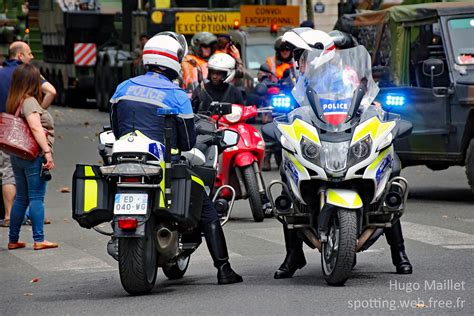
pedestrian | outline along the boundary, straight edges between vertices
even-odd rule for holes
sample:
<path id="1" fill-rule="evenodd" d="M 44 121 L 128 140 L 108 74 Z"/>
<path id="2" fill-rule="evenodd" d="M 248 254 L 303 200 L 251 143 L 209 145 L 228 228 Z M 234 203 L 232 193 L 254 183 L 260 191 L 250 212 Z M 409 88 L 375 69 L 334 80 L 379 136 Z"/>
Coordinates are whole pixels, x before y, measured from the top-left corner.
<path id="1" fill-rule="evenodd" d="M 25 43 L 20 41 L 15 41 L 9 47 L 9 58 L 3 62 L 3 66 L 0 70 L 0 112 L 5 112 L 7 97 L 13 72 L 20 64 L 28 64 L 34 57 L 29 46 Z M 10 157 L 6 153 L 0 152 L 0 170 L 3 174 L 2 179 L 2 189 L 5 211 L 5 215 L 3 223 L 0 224 L 1 227 L 9 227 L 10 219 L 10 214 L 16 192 L 15 181 L 11 164 Z M 41 91 L 43 94 L 41 105 L 45 110 L 50 106 L 54 99 L 56 94 L 55 88 L 42 77 Z"/>
<path id="2" fill-rule="evenodd" d="M 52 148 L 54 140 L 54 124 L 52 116 L 40 105 L 42 101 L 41 84 L 41 76 L 39 71 L 35 66 L 28 64 L 18 65 L 13 73 L 6 107 L 7 113 L 14 114 L 20 107 L 20 117 L 24 118 L 29 126 L 33 135 L 41 150 L 41 154 L 35 160 L 26 160 L 16 156 L 11 156 L 11 161 L 17 188 L 16 197 L 11 212 L 8 249 L 11 250 L 26 247 L 25 243 L 19 241 L 20 230 L 27 208 L 29 207 L 32 224 L 34 244 L 34 249 L 39 250 L 58 247 L 57 243 L 50 242 L 45 240 L 43 231 L 44 221 L 44 198 L 46 191 L 46 182 L 43 176 L 43 169 L 50 170 L 54 168 Z"/>

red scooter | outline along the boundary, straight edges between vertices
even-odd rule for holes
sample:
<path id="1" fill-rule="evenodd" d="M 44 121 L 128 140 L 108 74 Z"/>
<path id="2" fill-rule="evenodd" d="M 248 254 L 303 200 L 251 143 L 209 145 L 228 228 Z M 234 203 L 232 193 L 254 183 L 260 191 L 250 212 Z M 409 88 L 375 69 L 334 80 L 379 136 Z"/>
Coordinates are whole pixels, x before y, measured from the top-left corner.
<path id="1" fill-rule="evenodd" d="M 236 131 L 240 136 L 239 141 L 237 145 L 226 149 L 222 154 L 221 163 L 217 177 L 215 187 L 218 188 L 223 185 L 229 185 L 234 188 L 236 195 L 236 199 L 249 199 L 252 213 L 255 222 L 260 222 L 264 220 L 265 214 L 264 204 L 265 198 L 265 186 L 261 171 L 265 148 L 265 143 L 259 131 L 250 124 L 245 123 L 246 120 L 257 116 L 257 110 L 256 106 L 245 106 L 236 104 L 232 104 L 232 113 L 225 115 L 221 117 L 213 116 L 219 125 L 225 125 L 226 129 L 230 129 Z M 220 193 L 220 198 L 228 200 L 233 196 L 230 191 L 224 188 Z M 219 199 L 214 202 L 219 204 Z"/>

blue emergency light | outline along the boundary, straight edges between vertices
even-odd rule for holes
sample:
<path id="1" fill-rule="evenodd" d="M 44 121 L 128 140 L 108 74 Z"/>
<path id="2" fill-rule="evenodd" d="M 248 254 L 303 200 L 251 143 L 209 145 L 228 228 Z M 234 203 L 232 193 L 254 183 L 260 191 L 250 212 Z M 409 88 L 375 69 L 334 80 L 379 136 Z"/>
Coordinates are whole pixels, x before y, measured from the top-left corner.
<path id="1" fill-rule="evenodd" d="M 272 97 L 271 102 L 272 107 L 275 112 L 288 112 L 292 110 L 293 108 L 291 98 L 285 95 L 276 95 Z"/>
<path id="2" fill-rule="evenodd" d="M 406 100 L 405 96 L 401 95 L 398 95 L 390 94 L 386 96 L 385 103 L 388 106 L 404 106 L 406 101 Z"/>

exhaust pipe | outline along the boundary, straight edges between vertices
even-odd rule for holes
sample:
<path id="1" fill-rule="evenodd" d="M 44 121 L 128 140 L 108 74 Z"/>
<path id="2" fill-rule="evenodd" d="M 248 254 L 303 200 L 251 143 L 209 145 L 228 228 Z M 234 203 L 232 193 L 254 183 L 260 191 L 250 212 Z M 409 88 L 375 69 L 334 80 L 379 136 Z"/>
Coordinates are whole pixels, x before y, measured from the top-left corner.
<path id="1" fill-rule="evenodd" d="M 159 225 L 157 231 L 156 235 L 157 245 L 157 251 L 166 258 L 173 257 L 178 253 L 178 232 L 174 230 L 170 230 L 170 229 L 163 225 Z"/>
<path id="2" fill-rule="evenodd" d="M 388 191 L 385 197 L 384 201 L 384 205 L 390 210 L 398 211 L 403 209 L 408 196 L 408 182 L 402 177 L 395 177 L 389 182 L 388 187 Z"/>

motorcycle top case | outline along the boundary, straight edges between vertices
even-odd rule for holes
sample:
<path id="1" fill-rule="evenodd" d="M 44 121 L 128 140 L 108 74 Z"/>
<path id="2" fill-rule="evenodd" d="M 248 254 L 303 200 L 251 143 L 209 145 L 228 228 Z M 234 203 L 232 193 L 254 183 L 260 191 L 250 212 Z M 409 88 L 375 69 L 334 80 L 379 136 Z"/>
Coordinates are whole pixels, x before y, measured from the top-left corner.
<path id="1" fill-rule="evenodd" d="M 77 164 L 73 175 L 72 190 L 72 218 L 77 221 L 81 227 L 87 228 L 91 228 L 105 222 L 113 220 L 113 195 L 110 191 L 110 186 L 100 171 L 99 166 L 93 165 Z"/>
<path id="2" fill-rule="evenodd" d="M 186 229 L 192 230 L 198 226 L 201 217 L 203 197 L 205 193 L 204 184 L 200 177 L 188 166 L 185 164 L 174 164 L 171 171 L 171 206 L 167 209 L 158 209 L 158 216 L 170 217 L 174 220 L 181 226 Z"/>

